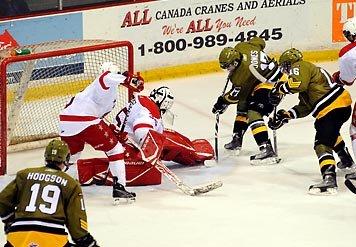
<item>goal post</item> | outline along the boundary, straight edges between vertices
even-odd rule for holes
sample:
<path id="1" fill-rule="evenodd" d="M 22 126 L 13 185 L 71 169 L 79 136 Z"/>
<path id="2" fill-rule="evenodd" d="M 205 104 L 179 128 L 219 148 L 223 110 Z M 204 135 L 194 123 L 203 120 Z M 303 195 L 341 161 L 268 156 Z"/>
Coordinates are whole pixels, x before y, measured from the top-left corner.
<path id="1" fill-rule="evenodd" d="M 7 165 L 7 153 L 12 150 L 16 151 L 45 145 L 48 141 L 47 139 L 59 136 L 59 113 L 73 96 L 82 90 L 94 80 L 98 75 L 101 64 L 109 61 L 115 63 L 121 72 L 128 71 L 134 73 L 133 45 L 128 41 L 80 40 L 61 41 L 49 42 L 16 48 L 11 48 L 0 51 L 0 132 L 1 136 L 0 145 L 0 175 L 5 174 Z M 124 86 L 120 86 L 115 109 L 108 117 L 110 121 L 116 114 L 129 100 L 134 93 Z M 21 54 L 21 51 L 31 51 L 27 54 Z"/>

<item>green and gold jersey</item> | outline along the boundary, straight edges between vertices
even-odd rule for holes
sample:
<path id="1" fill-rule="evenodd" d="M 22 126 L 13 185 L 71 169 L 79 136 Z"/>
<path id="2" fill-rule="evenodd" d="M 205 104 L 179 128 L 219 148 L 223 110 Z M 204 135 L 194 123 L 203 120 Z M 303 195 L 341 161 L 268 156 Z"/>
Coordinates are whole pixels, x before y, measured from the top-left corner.
<path id="1" fill-rule="evenodd" d="M 75 239 L 82 237 L 87 234 L 87 218 L 84 204 L 82 191 L 79 183 L 67 174 L 59 170 L 46 167 L 24 169 L 18 172 L 15 179 L 0 192 L 0 214 L 4 222 L 14 215 L 14 222 L 11 226 L 10 231 L 17 231 L 36 230 L 46 232 L 51 232 L 61 234 L 65 234 L 64 224 L 68 229 L 71 236 Z"/>
<path id="2" fill-rule="evenodd" d="M 351 105 L 351 97 L 349 93 L 341 87 L 335 84 L 328 73 L 323 69 L 307 61 L 299 61 L 291 65 L 290 73 L 288 77 L 288 81 L 279 87 L 281 93 L 288 94 L 299 93 L 299 103 L 291 109 L 292 114 L 294 118 L 299 118 L 304 117 L 311 113 L 315 118 L 320 118 L 326 115 L 327 113 L 336 108 L 346 107 Z"/>
<path id="3" fill-rule="evenodd" d="M 273 60 L 269 58 L 263 50 L 265 47 L 265 41 L 258 37 L 253 37 L 250 41 L 238 43 L 234 48 L 242 54 L 242 60 L 240 64 L 232 73 L 230 77 L 233 87 L 225 96 L 225 100 L 229 103 L 238 103 L 238 109 L 241 111 L 247 111 L 248 99 L 251 95 L 255 89 L 257 85 L 261 83 L 251 72 L 249 66 L 253 66 L 257 72 L 269 80 L 272 76 L 276 76 L 279 72 L 277 63 Z"/>

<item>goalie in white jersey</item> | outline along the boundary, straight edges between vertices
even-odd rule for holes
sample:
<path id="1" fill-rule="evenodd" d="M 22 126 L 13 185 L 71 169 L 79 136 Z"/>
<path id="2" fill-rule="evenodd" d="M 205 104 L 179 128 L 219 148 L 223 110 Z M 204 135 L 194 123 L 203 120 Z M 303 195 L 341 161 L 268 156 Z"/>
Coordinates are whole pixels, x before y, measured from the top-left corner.
<path id="1" fill-rule="evenodd" d="M 347 20 L 344 24 L 343 29 L 343 33 L 345 37 L 350 43 L 345 46 L 340 50 L 339 55 L 339 70 L 333 74 L 333 78 L 336 83 L 348 86 L 352 86 L 356 79 L 356 16 Z M 350 133 L 353 149 L 354 154 L 356 158 L 356 102 L 353 109 L 352 119 L 350 127 Z M 349 179 L 356 181 L 356 173 L 353 173 L 346 176 L 346 180 L 345 184 L 352 190 L 356 193 L 356 188 L 352 184 Z"/>
<path id="2" fill-rule="evenodd" d="M 113 192 L 114 203 L 122 200 L 128 202 L 134 201 L 136 196 L 135 193 L 126 191 L 125 187 L 126 183 L 124 157 L 124 150 L 111 128 L 102 119 L 114 108 L 118 94 L 117 89 L 120 84 L 140 92 L 143 88 L 143 78 L 138 75 L 126 72 L 120 74 L 117 66 L 110 62 L 106 62 L 102 65 L 100 75 L 86 88 L 70 100 L 66 106 L 60 113 L 60 133 L 61 139 L 67 143 L 71 152 L 70 164 L 76 164 L 84 148 L 85 143 L 89 144 L 96 150 L 104 151 L 109 160 L 109 168 L 114 177 Z M 69 166 L 68 173 L 77 176 L 76 165 Z"/>
<path id="3" fill-rule="evenodd" d="M 116 124 L 123 135 L 127 133 L 140 147 L 146 136 L 151 129 L 161 134 L 163 133 L 164 129 L 163 122 L 161 116 L 172 107 L 174 101 L 174 97 L 169 88 L 164 86 L 154 89 L 150 94 L 149 97 L 141 95 L 135 95 L 135 98 L 124 108 L 120 111 L 116 117 Z"/>

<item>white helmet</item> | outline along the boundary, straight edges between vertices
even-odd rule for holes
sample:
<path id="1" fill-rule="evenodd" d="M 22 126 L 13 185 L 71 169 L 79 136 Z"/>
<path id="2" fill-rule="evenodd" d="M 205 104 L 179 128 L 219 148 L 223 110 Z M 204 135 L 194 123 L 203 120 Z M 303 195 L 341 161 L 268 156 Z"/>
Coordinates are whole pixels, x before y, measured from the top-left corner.
<path id="1" fill-rule="evenodd" d="M 347 39 L 351 42 L 355 42 L 356 40 L 356 17 L 352 17 L 354 18 L 350 18 L 344 23 L 343 28 L 343 33 L 346 38 Z"/>
<path id="2" fill-rule="evenodd" d="M 112 73 L 118 73 L 119 71 L 119 67 L 112 62 L 103 62 L 100 68 L 99 73 L 103 73 L 107 71 L 110 71 Z"/>
<path id="3" fill-rule="evenodd" d="M 174 101 L 174 97 L 172 93 L 168 87 L 164 86 L 157 88 L 152 90 L 149 97 L 157 104 L 163 114 L 172 107 Z"/>

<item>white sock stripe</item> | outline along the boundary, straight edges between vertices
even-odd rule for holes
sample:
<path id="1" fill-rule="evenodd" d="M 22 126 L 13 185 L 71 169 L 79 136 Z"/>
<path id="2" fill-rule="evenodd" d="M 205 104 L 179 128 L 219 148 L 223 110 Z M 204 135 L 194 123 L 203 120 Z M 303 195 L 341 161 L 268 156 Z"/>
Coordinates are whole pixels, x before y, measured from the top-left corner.
<path id="1" fill-rule="evenodd" d="M 319 157 L 318 158 L 319 161 L 323 158 L 327 156 L 329 156 L 333 158 L 333 155 L 326 153 L 324 154 Z"/>
<path id="2" fill-rule="evenodd" d="M 31 225 L 36 225 L 48 227 L 63 229 L 65 229 L 63 225 L 58 224 L 54 223 L 50 223 L 41 221 L 17 221 L 12 224 L 12 226 L 16 226 Z"/>

